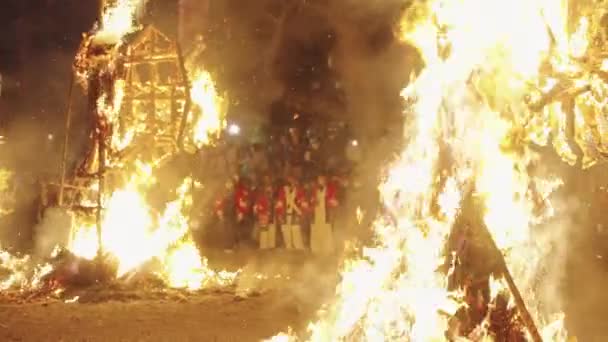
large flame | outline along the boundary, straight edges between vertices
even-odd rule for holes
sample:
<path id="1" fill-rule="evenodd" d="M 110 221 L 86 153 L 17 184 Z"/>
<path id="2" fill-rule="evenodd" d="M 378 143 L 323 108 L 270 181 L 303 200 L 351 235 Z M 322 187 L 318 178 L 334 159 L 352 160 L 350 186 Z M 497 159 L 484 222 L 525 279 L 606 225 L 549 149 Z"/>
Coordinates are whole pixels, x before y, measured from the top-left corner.
<path id="1" fill-rule="evenodd" d="M 166 206 L 164 212 L 158 214 L 148 205 L 145 196 L 158 181 L 153 176 L 153 170 L 162 160 L 137 161 L 133 164 L 137 167 L 131 175 L 126 185 L 110 194 L 103 210 L 103 221 L 101 225 L 101 241 L 103 250 L 117 260 L 119 277 L 138 268 L 151 259 L 155 259 L 162 263 L 161 276 L 170 286 L 191 289 L 196 289 L 209 284 L 226 284 L 234 280 L 238 273 L 216 272 L 209 269 L 205 259 L 201 258 L 198 250 L 189 233 L 188 213 L 192 204 L 191 192 L 193 181 L 189 178 L 176 190 L 177 199 Z M 221 107 L 222 99 L 218 96 L 213 82 L 209 73 L 203 71 L 194 82 L 191 91 L 192 97 L 202 113 L 191 129 L 186 132 L 198 147 L 212 143 L 210 137 L 219 133 L 224 126 L 223 112 Z M 99 248 L 96 224 L 83 222 L 75 227 L 69 248 L 75 255 L 89 259 L 95 258 Z M 97 107 L 100 115 L 113 124 L 118 124 L 124 90 L 124 80 L 115 80 L 113 97 L 103 93 L 97 101 Z M 113 135 L 110 146 L 113 150 L 120 151 L 134 142 L 133 138 L 138 127 L 127 127 L 126 133 L 121 136 Z"/>
<path id="2" fill-rule="evenodd" d="M 136 10 L 145 1 L 141 0 L 117 0 L 112 4 L 106 5 L 103 9 L 102 17 L 99 26 L 99 30 L 96 32 L 95 37 L 98 42 L 102 42 L 106 44 L 118 44 L 124 36 L 136 30 L 138 26 L 135 24 L 136 20 Z"/>
<path id="3" fill-rule="evenodd" d="M 187 178 L 177 191 L 177 199 L 166 206 L 164 212 L 155 214 L 143 198 L 146 176 L 138 175 L 141 177 L 134 176 L 129 184 L 123 189 L 114 192 L 108 202 L 102 226 L 102 250 L 115 258 L 118 263 L 118 277 L 136 269 L 149 260 L 156 259 L 162 263 L 161 277 L 172 287 L 193 289 L 198 289 L 207 284 L 225 284 L 234 280 L 236 274 L 224 272 L 217 273 L 208 269 L 189 233 L 189 223 L 187 216 L 192 200 L 189 193 L 192 181 Z M 95 225 L 76 227 L 69 249 L 78 256 L 89 259 L 95 258 L 98 250 L 98 240 Z"/>
<path id="4" fill-rule="evenodd" d="M 309 326 L 312 341 L 331 341 L 355 339 L 378 340 L 443 341 L 448 327 L 448 319 L 460 304 L 459 293 L 448 293 L 446 276 L 436 270 L 445 263 L 443 251 L 463 195 L 471 188 L 481 204 L 483 222 L 503 255 L 509 268 L 544 339 L 554 341 L 566 340 L 561 303 L 557 298 L 547 305 L 557 285 L 552 283 L 539 286 L 537 280 L 550 249 L 548 241 L 557 241 L 556 233 L 539 233 L 532 229 L 553 213 L 549 202 L 544 212 L 535 211 L 530 189 L 534 186 L 545 202 L 550 192 L 562 183 L 559 179 L 537 179 L 528 175 L 528 166 L 538 158 L 526 145 L 553 132 L 554 145 L 562 156 L 566 156 L 565 116 L 550 105 L 544 112 L 532 117 L 524 99 L 534 84 L 545 94 L 552 86 L 542 84 L 546 77 L 541 66 L 548 61 L 557 69 L 573 68 L 572 59 L 585 54 L 587 21 L 581 20 L 577 31 L 570 36 L 567 29 L 568 13 L 567 1 L 493 0 L 438 1 L 416 2 L 403 22 L 403 38 L 418 48 L 426 64 L 424 69 L 402 93 L 408 104 L 406 133 L 408 144 L 398 160 L 390 167 L 386 181 L 382 185 L 383 201 L 392 218 L 381 217 L 374 224 L 378 246 L 363 249 L 363 259 L 346 262 L 335 302 L 320 312 L 320 320 Z M 436 176 L 443 167 L 439 158 L 439 146 L 447 144 L 454 161 L 446 181 L 440 182 Z M 496 294 L 507 287 L 498 280 L 492 280 L 492 293 Z M 584 126 L 583 114 L 578 114 L 577 125 Z M 436 203 L 441 210 L 431 210 Z M 551 272 L 563 272 L 562 267 Z"/>
<path id="5" fill-rule="evenodd" d="M 224 285 L 234 281 L 238 273 L 218 272 L 209 269 L 206 259 L 202 258 L 190 232 L 189 214 L 192 203 L 191 192 L 194 180 L 188 178 L 173 192 L 175 199 L 164 206 L 161 212 L 149 205 L 148 196 L 161 180 L 154 179 L 154 171 L 169 157 L 167 153 L 144 160 L 123 160 L 121 153 L 137 142 L 136 138 L 142 128 L 136 123 L 120 119 L 126 84 L 122 78 L 112 79 L 112 86 L 102 88 L 103 92 L 97 99 L 96 107 L 98 119 L 102 126 L 110 128 L 105 162 L 108 169 L 122 170 L 120 176 L 106 174 L 106 192 L 102 194 L 101 221 L 99 225 L 91 215 L 77 216 L 73 227 L 68 249 L 78 257 L 93 260 L 100 250 L 117 264 L 117 276 L 121 277 L 138 269 L 154 259 L 157 263 L 156 270 L 169 286 L 194 290 L 211 284 Z M 213 142 L 212 136 L 218 135 L 225 126 L 224 109 L 225 100 L 218 94 L 210 74 L 204 70 L 197 74 L 189 92 L 200 114 L 185 132 L 187 139 L 199 148 Z M 125 36 L 139 28 L 136 17 L 138 8 L 144 4 L 146 0 L 115 0 L 104 2 L 101 19 L 91 38 L 96 45 L 120 46 Z M 31 259 L 14 257 L 7 253 L 0 255 L 0 260 L 5 267 L 14 271 L 0 287 L 5 288 L 13 286 L 35 286 L 24 270 Z M 112 54 L 107 55 L 98 77 L 113 76 L 117 62 L 118 49 L 114 49 Z M 93 207 L 97 206 L 96 198 L 82 198 L 83 205 Z M 82 65 L 88 73 L 88 58 L 96 58 L 86 54 L 80 55 L 76 59 L 83 58 Z M 88 186 L 93 195 L 102 189 L 95 180 Z M 6 176 L 0 172 L 0 191 Z M 0 204 L 0 215 L 4 208 Z"/>
<path id="6" fill-rule="evenodd" d="M 198 110 L 198 118 L 194 124 L 194 129 L 193 142 L 198 147 L 212 143 L 213 137 L 217 137 L 226 126 L 225 113 L 223 109 L 226 100 L 219 94 L 210 73 L 206 71 L 202 71 L 197 73 L 192 84 L 191 97 Z"/>
<path id="7" fill-rule="evenodd" d="M 162 268 L 159 272 L 170 286 L 192 289 L 196 289 L 209 284 L 226 284 L 234 280 L 238 273 L 216 272 L 209 269 L 205 260 L 201 256 L 189 232 L 189 224 L 188 215 L 191 205 L 192 180 L 188 178 L 176 191 L 177 199 L 167 205 L 163 213 L 155 212 L 147 203 L 145 196 L 158 181 L 153 176 L 153 170 L 164 160 L 164 156 L 159 160 L 137 160 L 134 164 L 136 168 L 125 185 L 109 194 L 103 210 L 103 221 L 101 225 L 101 248 L 117 260 L 119 277 L 138 268 L 148 261 L 154 259 L 161 262 Z M 200 71 L 190 90 L 191 96 L 199 111 L 198 119 L 185 131 L 189 140 L 199 147 L 212 143 L 211 137 L 218 134 L 225 125 L 224 113 L 221 106 L 223 99 L 219 96 L 209 73 Z M 78 256 L 89 259 L 95 258 L 99 248 L 96 224 L 83 222 L 75 227 L 69 249 Z M 119 79 L 114 81 L 113 94 L 101 94 L 97 102 L 98 114 L 114 126 L 125 123 L 119 120 L 124 92 L 125 82 Z M 123 134 L 112 134 L 110 148 L 114 151 L 121 151 L 133 144 L 138 128 L 136 122 L 130 127 L 121 127 Z M 135 8 L 123 2 L 122 11 Z M 109 160 L 110 163 L 115 162 L 122 166 L 125 162 Z"/>
<path id="8" fill-rule="evenodd" d="M 165 212 L 154 217 L 151 210 L 142 196 L 137 179 L 133 179 L 126 187 L 113 193 L 106 207 L 104 220 L 102 226 L 102 244 L 104 251 L 109 252 L 119 260 L 118 275 L 120 276 L 154 257 L 163 257 L 169 247 L 179 241 L 187 232 L 187 222 L 183 214 L 189 205 L 187 195 L 188 181 L 182 185 L 179 192 L 180 198 L 174 202 L 168 204 Z M 71 244 L 70 249 L 79 256 L 90 259 L 95 258 L 98 248 L 96 227 L 92 226 L 75 232 L 75 236 Z"/>
<path id="9" fill-rule="evenodd" d="M 159 180 L 154 179 L 153 172 L 165 159 L 167 153 L 154 160 L 120 161 L 120 153 L 113 153 L 108 158 L 109 167 L 123 168 L 129 163 L 128 172 L 122 178 L 128 180 L 125 184 L 105 195 L 101 228 L 100 247 L 96 222 L 88 222 L 83 217 L 74 227 L 69 249 L 78 256 L 89 259 L 96 258 L 99 248 L 117 260 L 119 277 L 137 269 L 153 258 L 161 263 L 159 272 L 170 286 L 196 289 L 211 283 L 224 284 L 234 280 L 236 273 L 214 272 L 207 267 L 206 259 L 202 259 L 189 231 L 188 213 L 192 204 L 191 194 L 192 180 L 188 178 L 175 192 L 177 199 L 167 204 L 163 212 L 156 212 L 147 202 L 146 196 Z M 224 126 L 223 112 L 221 107 L 222 99 L 218 94 L 209 72 L 199 72 L 189 91 L 192 99 L 202 113 L 186 132 L 188 141 L 193 141 L 198 148 L 211 142 L 210 136 L 219 133 Z M 128 122 L 120 119 L 122 103 L 125 91 L 125 80 L 115 78 L 111 92 L 101 94 L 97 101 L 97 109 L 100 119 L 115 129 L 108 148 L 114 152 L 124 151 L 137 142 L 135 138 L 143 127 L 136 122 Z M 125 36 L 138 28 L 136 14 L 138 7 L 144 4 L 145 0 L 117 0 L 106 3 L 98 30 L 93 37 L 97 43 L 119 44 Z M 91 184 L 91 190 L 98 191 L 98 184 Z M 111 60 L 107 71 L 111 72 L 114 64 Z"/>

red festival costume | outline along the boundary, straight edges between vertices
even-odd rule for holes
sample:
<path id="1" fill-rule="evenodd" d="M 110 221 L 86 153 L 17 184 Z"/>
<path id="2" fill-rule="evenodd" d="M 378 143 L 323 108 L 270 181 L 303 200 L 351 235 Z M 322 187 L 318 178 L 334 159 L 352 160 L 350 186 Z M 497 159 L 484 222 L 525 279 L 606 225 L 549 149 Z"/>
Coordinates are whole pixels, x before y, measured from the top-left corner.
<path id="1" fill-rule="evenodd" d="M 267 227 L 271 222 L 271 195 L 266 191 L 260 191 L 257 195 L 255 201 L 253 209 L 257 224 L 261 227 Z"/>
<path id="2" fill-rule="evenodd" d="M 273 222 L 272 212 L 273 208 L 272 205 L 273 191 L 271 186 L 267 186 L 265 191 L 261 191 L 257 194 L 254 206 L 254 214 L 256 218 L 256 222 L 259 228 L 259 245 L 260 249 L 270 249 L 276 247 L 276 228 Z"/>
<path id="3" fill-rule="evenodd" d="M 245 221 L 248 217 L 250 213 L 250 196 L 248 188 L 244 184 L 240 183 L 237 186 L 235 193 L 235 204 L 237 223 L 241 223 Z"/>

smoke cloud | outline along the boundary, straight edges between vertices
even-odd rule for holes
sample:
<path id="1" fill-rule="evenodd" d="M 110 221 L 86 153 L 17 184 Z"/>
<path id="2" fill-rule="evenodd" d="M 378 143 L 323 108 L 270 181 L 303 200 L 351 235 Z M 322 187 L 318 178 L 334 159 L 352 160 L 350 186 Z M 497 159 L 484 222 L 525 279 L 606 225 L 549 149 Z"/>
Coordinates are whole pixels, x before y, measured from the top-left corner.
<path id="1" fill-rule="evenodd" d="M 1 225 L 3 248 L 13 247 L 23 251 L 31 251 L 35 244 L 33 240 L 33 228 L 38 217 L 40 189 L 38 182 L 48 178 L 57 178 L 65 129 L 65 118 L 71 69 L 77 47 L 81 38 L 81 34 L 91 27 L 98 9 L 87 2 L 70 0 L 61 2 L 51 1 L 42 3 L 31 1 L 8 2 L 2 12 L 3 32 L 0 36 L 0 45 L 3 50 L 0 67 L 4 82 L 0 102 L 0 135 L 6 136 L 6 143 L 0 146 L 0 168 L 12 170 L 14 177 L 11 181 L 14 194 L 3 194 L 14 196 L 14 211 L 2 219 Z M 87 116 L 82 105 L 83 96 L 76 91 L 74 96 L 71 156 L 78 155 L 86 137 L 87 125 Z"/>
<path id="2" fill-rule="evenodd" d="M 403 105 L 400 93 L 414 72 L 422 66 L 421 58 L 416 50 L 399 39 L 399 21 L 407 6 L 401 1 L 281 1 L 271 0 L 251 2 L 230 0 L 221 2 L 206 2 L 182 1 L 182 32 L 188 32 L 190 39 L 185 41 L 184 48 L 190 60 L 213 73 L 218 86 L 230 95 L 231 102 L 229 115 L 237 120 L 254 124 L 288 120 L 294 112 L 309 114 L 313 122 L 344 121 L 360 144 L 364 160 L 357 171 L 357 177 L 369 183 L 372 189 L 377 185 L 383 168 L 400 150 L 403 138 Z M 201 40 L 194 38 L 198 32 Z"/>

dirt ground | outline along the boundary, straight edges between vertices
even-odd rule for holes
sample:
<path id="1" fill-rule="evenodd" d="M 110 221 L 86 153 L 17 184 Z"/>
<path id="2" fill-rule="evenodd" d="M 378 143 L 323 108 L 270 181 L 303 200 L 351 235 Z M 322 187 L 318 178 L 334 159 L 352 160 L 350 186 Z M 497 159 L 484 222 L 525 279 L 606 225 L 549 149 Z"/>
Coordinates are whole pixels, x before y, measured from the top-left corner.
<path id="1" fill-rule="evenodd" d="M 61 303 L 44 305 L 35 304 L 17 305 L 4 305 L 0 307 L 0 319 L 2 323 L 0 334 L 0 340 L 5 341 L 258 341 L 273 335 L 288 325 L 303 319 L 295 307 L 285 303 L 277 305 L 268 304 L 276 300 L 277 294 L 270 294 L 238 301 L 230 294 L 196 296 L 183 301 L 139 300 L 127 302 L 110 302 L 95 304 L 65 304 Z"/>
<path id="2" fill-rule="evenodd" d="M 322 304 L 331 301 L 338 276 L 336 260 L 316 259 L 306 254 L 279 252 L 263 253 L 247 250 L 236 253 L 207 252 L 212 269 L 242 270 L 233 286 L 209 288 L 194 293 L 156 288 L 101 286 L 63 294 L 61 299 L 38 298 L 25 300 L 0 294 L 0 341 L 60 341 L 64 342 L 107 341 L 260 341 L 275 335 L 291 326 L 297 331 L 304 330 Z M 604 285 L 608 283 L 608 268 L 602 263 L 589 263 L 589 255 L 580 254 L 571 260 L 570 275 L 565 283 L 567 325 L 571 333 L 577 336 L 579 341 L 608 341 L 608 330 L 605 323 L 608 313 L 608 296 Z M 64 301 L 78 296 L 78 301 L 72 304 Z"/>
<path id="3" fill-rule="evenodd" d="M 202 341 L 259 341 L 285 330 L 289 326 L 299 329 L 304 327 L 313 318 L 321 303 L 334 293 L 336 277 L 335 263 L 324 260 L 315 260 L 307 255 L 281 252 L 264 255 L 257 253 L 244 252 L 224 255 L 217 253 L 211 260 L 213 267 L 223 266 L 231 271 L 240 266 L 242 272 L 233 286 L 205 289 L 195 293 L 167 290 L 145 290 L 89 289 L 64 295 L 61 300 L 44 298 L 33 300 L 0 299 L 0 341 Z M 79 295 L 78 303 L 66 303 L 65 299 L 74 298 Z"/>

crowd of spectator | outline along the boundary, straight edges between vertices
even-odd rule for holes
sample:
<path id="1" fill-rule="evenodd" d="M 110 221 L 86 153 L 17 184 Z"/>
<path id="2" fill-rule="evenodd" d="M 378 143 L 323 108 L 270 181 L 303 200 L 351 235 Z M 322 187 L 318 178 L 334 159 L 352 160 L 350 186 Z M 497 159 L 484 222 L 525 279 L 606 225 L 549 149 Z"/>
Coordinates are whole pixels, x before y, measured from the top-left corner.
<path id="1" fill-rule="evenodd" d="M 346 195 L 348 187 L 353 187 L 352 174 L 361 158 L 359 142 L 351 137 L 344 125 L 336 128 L 318 129 L 289 127 L 277 129 L 263 142 L 249 143 L 228 134 L 224 136 L 214 145 L 203 151 L 201 168 L 208 185 L 202 189 L 201 206 L 197 206 L 198 215 L 201 219 L 198 224 L 204 242 L 210 246 L 230 249 L 245 244 L 259 245 L 260 233 L 270 226 L 280 227 L 286 224 L 296 224 L 301 228 L 304 244 L 308 244 L 314 219 L 329 223 L 334 230 L 338 229 L 335 218 L 345 210 Z M 278 233 L 276 247 L 289 247 L 282 234 Z M 315 208 L 321 205 L 321 200 L 325 207 L 323 213 L 315 212 Z M 317 196 L 321 188 L 324 194 L 323 199 Z M 289 191 L 294 191 L 294 198 L 289 198 Z"/>

